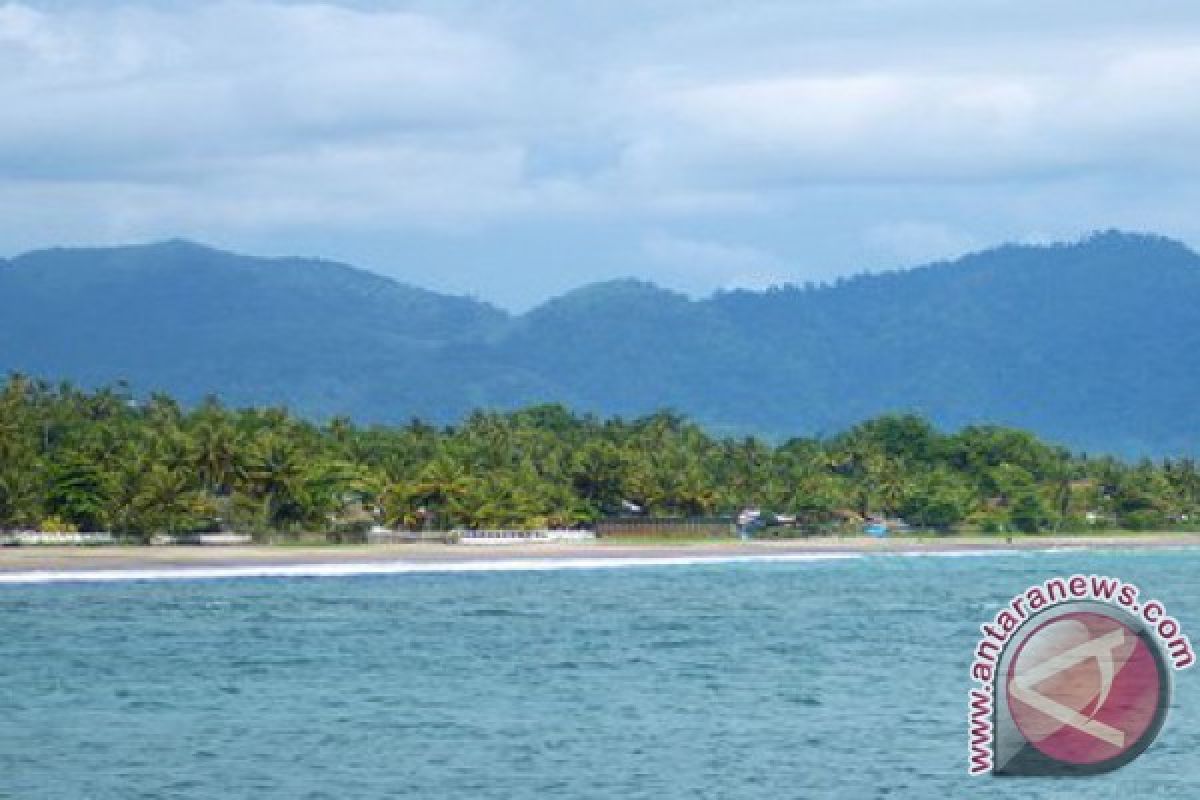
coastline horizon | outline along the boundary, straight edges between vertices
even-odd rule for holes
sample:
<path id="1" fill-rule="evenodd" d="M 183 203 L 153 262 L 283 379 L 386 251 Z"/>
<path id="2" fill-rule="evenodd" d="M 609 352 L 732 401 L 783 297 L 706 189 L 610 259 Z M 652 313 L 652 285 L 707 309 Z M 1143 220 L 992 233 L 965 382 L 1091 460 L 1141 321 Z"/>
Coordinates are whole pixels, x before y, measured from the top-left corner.
<path id="1" fill-rule="evenodd" d="M 1152 551 L 1200 548 L 1200 532 L 1103 535 L 1023 537 L 997 541 L 981 537 L 951 537 L 929 540 L 851 538 L 795 541 L 689 541 L 674 543 L 525 544 L 471 547 L 426 544 L 295 547 L 268 545 L 218 547 L 192 546 L 146 547 L 114 546 L 82 548 L 44 546 L 0 549 L 0 586 L 54 583 L 283 577 L 343 577 L 359 575 L 448 572 L 518 571 L 814 561 L 881 556 L 953 557 L 999 555 L 1039 552 Z"/>

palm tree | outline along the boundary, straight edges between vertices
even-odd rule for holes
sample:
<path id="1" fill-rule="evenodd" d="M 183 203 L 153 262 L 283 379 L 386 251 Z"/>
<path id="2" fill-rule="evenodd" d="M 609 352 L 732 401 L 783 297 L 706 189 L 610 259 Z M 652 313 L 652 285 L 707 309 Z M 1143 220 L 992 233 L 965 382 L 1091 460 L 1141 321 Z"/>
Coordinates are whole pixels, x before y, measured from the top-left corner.
<path id="1" fill-rule="evenodd" d="M 36 526 L 41 519 L 42 491 L 41 469 L 32 461 L 0 461 L 0 529 L 11 527 L 19 528 Z"/>
<path id="2" fill-rule="evenodd" d="M 912 490 L 911 472 L 899 459 L 885 458 L 879 477 L 879 498 L 884 510 L 889 514 L 893 515 L 897 514 Z"/>
<path id="3" fill-rule="evenodd" d="M 258 520 L 261 530 L 277 528 L 299 516 L 296 512 L 297 499 L 303 491 L 304 466 L 298 449 L 292 440 L 275 431 L 267 430 L 259 435 L 251 444 L 247 452 L 240 478 L 249 495 L 258 500 L 259 508 Z"/>
<path id="4" fill-rule="evenodd" d="M 195 468 L 202 484 L 208 490 L 217 494 L 227 494 L 240 469 L 242 443 L 236 430 L 225 417 L 213 415 L 205 418 L 192 430 L 193 451 L 195 458 Z"/>
<path id="5" fill-rule="evenodd" d="M 73 453 L 54 465 L 50 473 L 47 492 L 47 511 L 85 530 L 96 531 L 105 530 L 107 522 L 106 511 L 108 507 L 108 483 L 98 466 L 86 454 Z"/>
<path id="6" fill-rule="evenodd" d="M 1059 533 L 1069 513 L 1072 499 L 1072 471 L 1067 452 L 1062 452 L 1053 463 L 1048 476 L 1051 482 L 1050 492 L 1052 496 L 1055 513 L 1054 532 Z"/>
<path id="7" fill-rule="evenodd" d="M 147 531 L 159 530 L 171 535 L 184 530 L 199 517 L 211 511 L 211 507 L 207 504 L 192 483 L 189 475 L 185 470 L 177 468 L 173 469 L 162 464 L 154 464 L 146 474 L 133 503 L 134 507 L 142 516 Z"/>
<path id="8" fill-rule="evenodd" d="M 624 474 L 627 469 L 626 458 L 617 446 L 608 441 L 590 442 L 571 456 L 569 471 L 572 486 L 586 504 L 597 511 L 614 508 L 620 503 L 623 493 Z"/>
<path id="9" fill-rule="evenodd" d="M 449 513 L 454 503 L 464 497 L 471 486 L 470 477 L 462 465 L 443 455 L 436 458 L 424 467 L 411 485 L 411 499 L 427 510 L 437 522 L 437 515 L 441 515 L 443 523 L 449 522 Z"/>

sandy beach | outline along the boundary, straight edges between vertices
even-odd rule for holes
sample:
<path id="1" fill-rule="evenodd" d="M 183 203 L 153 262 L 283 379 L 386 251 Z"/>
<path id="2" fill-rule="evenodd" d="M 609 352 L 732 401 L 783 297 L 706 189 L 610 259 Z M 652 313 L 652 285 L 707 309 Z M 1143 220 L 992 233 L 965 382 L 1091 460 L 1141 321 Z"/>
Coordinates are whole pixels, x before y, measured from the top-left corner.
<path id="1" fill-rule="evenodd" d="M 405 563 L 431 565 L 441 563 L 454 564 L 525 559 L 621 561 L 631 559 L 721 560 L 736 557 L 800 556 L 806 554 L 923 554 L 1060 549 L 1152 549 L 1200 547 L 1200 533 L 1163 533 L 1159 534 L 1014 537 L 1010 542 L 1001 537 L 948 537 L 875 539 L 859 537 L 764 541 L 729 541 L 631 544 L 627 542 L 549 543 L 477 546 L 420 544 L 341 546 L 128 546 L 76 547 L 35 546 L 0 548 L 0 574 L 41 571 L 136 570 L 160 570 L 221 567 Z"/>

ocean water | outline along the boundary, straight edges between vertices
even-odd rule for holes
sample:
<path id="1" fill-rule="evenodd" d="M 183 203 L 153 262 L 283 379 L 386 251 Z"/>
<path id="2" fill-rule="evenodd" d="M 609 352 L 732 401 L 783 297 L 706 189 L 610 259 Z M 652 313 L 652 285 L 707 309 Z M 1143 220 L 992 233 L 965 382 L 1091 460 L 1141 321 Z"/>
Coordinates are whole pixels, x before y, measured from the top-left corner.
<path id="1" fill-rule="evenodd" d="M 1200 551 L 1171 552 L 1027 553 L 954 558 L 874 556 L 847 560 L 556 570 L 0 586 L 0 797 L 25 799 L 249 798 L 427 798 L 434 800 L 565 798 L 935 798 L 1200 797 L 1200 669 L 1178 673 L 1173 707 L 1162 735 L 1146 754 L 1119 772 L 1085 779 L 967 778 L 966 693 L 978 626 L 1021 589 L 1055 575 L 1083 571 L 1119 576 L 1161 599 L 1191 634 L 1200 630 Z"/>

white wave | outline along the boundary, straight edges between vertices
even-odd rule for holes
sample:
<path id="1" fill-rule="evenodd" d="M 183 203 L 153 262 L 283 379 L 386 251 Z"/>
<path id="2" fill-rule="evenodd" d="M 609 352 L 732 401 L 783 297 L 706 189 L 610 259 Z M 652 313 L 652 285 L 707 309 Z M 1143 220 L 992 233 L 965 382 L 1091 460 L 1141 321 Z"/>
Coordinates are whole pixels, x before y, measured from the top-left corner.
<path id="1" fill-rule="evenodd" d="M 247 578 L 332 577 L 428 573 L 575 570 L 771 562 L 812 562 L 861 558 L 858 553 L 783 553 L 758 555 L 569 558 L 524 558 L 444 562 L 414 562 L 410 561 L 306 564 L 114 569 L 0 572 L 0 584 L 17 585 L 80 582 L 172 581 Z"/>
<path id="2" fill-rule="evenodd" d="M 909 551 L 898 551 L 879 553 L 879 555 L 897 555 L 909 557 L 938 557 L 942 558 L 969 557 L 1008 556 L 1053 552 L 1057 552 L 1049 549 L 1007 548 L 986 548 L 982 549 L 944 550 Z"/>
<path id="3" fill-rule="evenodd" d="M 1074 555 L 1135 554 L 1142 553 L 1147 554 L 1180 551 L 1195 552 L 1199 547 L 1191 544 L 1139 546 L 1135 544 L 1126 547 L 1116 543 L 1103 547 L 1099 547 L 1086 543 L 1066 545 L 1049 545 L 1041 547 L 1014 547 L 947 550 L 927 550 L 921 551 L 907 550 L 867 552 L 863 555 L 952 558 L 959 557 L 971 557 L 1057 555 L 1070 554 Z"/>
<path id="4" fill-rule="evenodd" d="M 1141 548 L 1105 548 L 1048 546 L 1043 548 L 990 548 L 943 550 L 891 550 L 855 552 L 742 554 L 710 555 L 703 554 L 648 557 L 533 558 L 487 559 L 455 561 L 408 561 L 243 565 L 228 566 L 62 570 L 0 572 L 0 585 L 19 585 L 61 583 L 204 580 L 242 578 L 332 577 L 403 574 L 573 570 L 681 566 L 713 564 L 815 562 L 882 557 L 957 558 L 1030 556 L 1039 554 L 1141 552 Z M 1195 550 L 1193 545 L 1146 548 L 1144 552 L 1167 550 Z"/>

